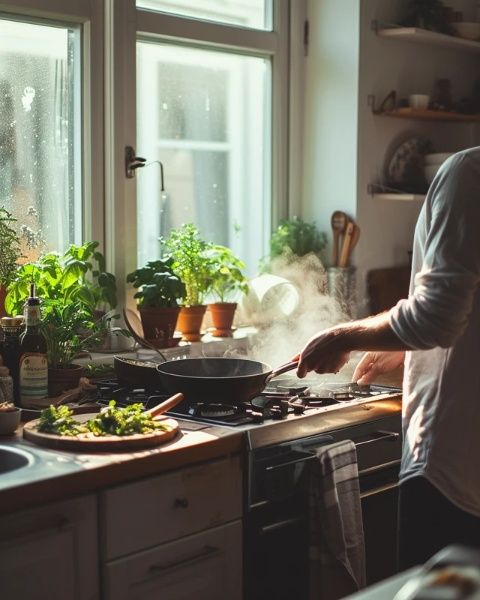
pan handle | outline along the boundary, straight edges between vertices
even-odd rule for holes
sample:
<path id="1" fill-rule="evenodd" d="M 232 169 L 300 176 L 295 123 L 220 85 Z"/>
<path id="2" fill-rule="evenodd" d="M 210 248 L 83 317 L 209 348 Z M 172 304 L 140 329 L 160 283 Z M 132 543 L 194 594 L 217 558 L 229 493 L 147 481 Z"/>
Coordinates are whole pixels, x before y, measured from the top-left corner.
<path id="1" fill-rule="evenodd" d="M 269 376 L 267 380 L 268 382 L 271 379 L 294 369 L 298 366 L 298 361 L 291 361 L 289 362 L 284 364 L 274 369 L 270 375 Z"/>

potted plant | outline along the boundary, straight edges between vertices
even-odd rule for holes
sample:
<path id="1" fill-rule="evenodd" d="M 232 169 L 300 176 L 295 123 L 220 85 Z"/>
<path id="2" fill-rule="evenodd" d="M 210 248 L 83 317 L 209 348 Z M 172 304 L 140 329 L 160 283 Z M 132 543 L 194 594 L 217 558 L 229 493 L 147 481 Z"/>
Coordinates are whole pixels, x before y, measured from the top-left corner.
<path id="1" fill-rule="evenodd" d="M 170 256 L 173 260 L 172 267 L 174 271 L 185 284 L 185 293 L 177 323 L 177 327 L 187 341 L 199 341 L 201 337 L 201 325 L 206 309 L 204 302 L 204 297 L 209 288 L 210 268 L 209 259 L 206 253 L 209 245 L 201 239 L 197 227 L 191 224 L 185 224 L 180 228 L 172 230 L 168 239 L 163 242 Z"/>
<path id="2" fill-rule="evenodd" d="M 84 367 L 73 363 L 74 358 L 83 351 L 88 351 L 91 347 L 99 344 L 108 328 L 108 316 L 98 320 L 94 318 L 92 306 L 79 300 L 69 301 L 65 297 L 56 299 L 47 299 L 42 304 L 42 324 L 41 328 L 46 340 L 47 346 L 48 374 L 48 387 L 49 397 L 55 397 L 64 391 L 77 387 Z"/>
<path id="3" fill-rule="evenodd" d="M 17 221 L 4 207 L 0 207 L 0 317 L 5 316 L 5 300 L 8 286 L 13 280 L 15 276 L 18 261 L 22 255 L 20 247 L 20 240 L 16 230 L 11 226 Z"/>
<path id="4" fill-rule="evenodd" d="M 210 266 L 209 293 L 217 301 L 208 303 L 209 309 L 214 327 L 212 334 L 217 337 L 231 337 L 233 332 L 232 325 L 237 305 L 235 298 L 240 293 L 246 293 L 248 289 L 247 280 L 242 271 L 245 267 L 244 263 L 234 255 L 230 248 L 220 245 L 211 245 L 205 253 L 209 260 Z"/>
<path id="5" fill-rule="evenodd" d="M 25 301 L 29 294 L 31 282 L 35 284 L 37 294 L 42 300 L 42 327 L 47 343 L 47 355 L 49 366 L 49 395 L 57 395 L 62 391 L 76 386 L 82 371 L 81 367 L 72 364 L 73 359 L 79 352 L 92 349 L 106 336 L 111 320 L 117 316 L 104 316 L 99 319 L 95 314 L 99 294 L 95 292 L 94 284 L 86 284 L 85 275 L 90 269 L 89 264 L 74 260 L 67 253 L 62 256 L 52 252 L 42 256 L 34 263 L 26 263 L 17 269 L 14 279 L 9 285 L 5 304 L 8 314 L 22 314 Z"/>
<path id="6" fill-rule="evenodd" d="M 326 235 L 318 231 L 314 222 L 307 222 L 297 217 L 290 219 L 282 220 L 276 230 L 272 233 L 270 241 L 270 259 L 273 260 L 280 257 L 289 262 L 293 260 L 297 257 L 302 257 L 310 253 L 319 255 L 326 245 L 327 241 Z"/>
<path id="7" fill-rule="evenodd" d="M 159 347 L 169 347 L 174 345 L 174 333 L 180 308 L 177 301 L 185 295 L 185 287 L 182 281 L 172 270 L 173 258 L 169 258 L 165 260 L 160 259 L 148 262 L 144 267 L 135 270 L 127 276 L 127 282 L 132 283 L 134 288 L 138 289 L 134 297 L 137 299 L 138 307 L 142 323 L 145 339 Z"/>

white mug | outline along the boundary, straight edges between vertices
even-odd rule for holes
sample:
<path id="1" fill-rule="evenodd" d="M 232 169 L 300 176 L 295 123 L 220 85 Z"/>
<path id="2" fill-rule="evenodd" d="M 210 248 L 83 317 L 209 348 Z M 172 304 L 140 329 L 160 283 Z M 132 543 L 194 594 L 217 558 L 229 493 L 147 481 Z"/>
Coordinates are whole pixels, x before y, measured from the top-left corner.
<path id="1" fill-rule="evenodd" d="M 420 94 L 413 94 L 409 96 L 409 106 L 414 109 L 427 109 L 429 104 L 430 98 L 428 95 Z"/>

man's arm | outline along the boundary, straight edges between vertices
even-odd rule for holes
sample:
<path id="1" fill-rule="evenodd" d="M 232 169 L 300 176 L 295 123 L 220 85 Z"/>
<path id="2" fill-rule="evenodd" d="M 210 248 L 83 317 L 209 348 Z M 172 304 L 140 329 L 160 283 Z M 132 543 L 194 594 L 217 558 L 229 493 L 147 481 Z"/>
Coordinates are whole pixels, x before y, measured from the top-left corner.
<path id="1" fill-rule="evenodd" d="M 403 351 L 412 349 L 400 339 L 391 328 L 389 319 L 391 315 L 387 312 L 372 317 L 343 324 L 323 331 L 311 338 L 298 357 L 300 362 L 296 374 L 302 378 L 310 371 L 315 371 L 319 373 L 336 372 L 348 361 L 349 353 L 354 350 L 379 351 Z"/>

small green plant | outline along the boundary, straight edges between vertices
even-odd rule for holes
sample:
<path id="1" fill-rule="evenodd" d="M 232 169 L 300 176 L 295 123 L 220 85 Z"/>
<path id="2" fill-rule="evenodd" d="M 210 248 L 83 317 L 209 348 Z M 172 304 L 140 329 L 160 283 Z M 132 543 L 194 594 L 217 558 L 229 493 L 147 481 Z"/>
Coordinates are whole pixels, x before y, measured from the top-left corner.
<path id="1" fill-rule="evenodd" d="M 185 286 L 179 277 L 173 271 L 172 266 L 174 262 L 173 258 L 169 258 L 164 260 L 160 259 L 148 262 L 145 267 L 140 268 L 127 275 L 127 282 L 132 283 L 134 288 L 139 289 L 134 296 L 137 300 L 139 307 L 178 307 L 178 300 L 185 296 Z"/>
<path id="2" fill-rule="evenodd" d="M 301 257 L 310 253 L 319 254 L 325 248 L 327 240 L 325 233 L 319 232 L 314 222 L 313 224 L 296 217 L 292 219 L 281 221 L 278 227 L 272 234 L 270 242 L 270 259 L 272 260 L 278 257 L 284 257 L 288 260 L 297 257 Z"/>
<path id="3" fill-rule="evenodd" d="M 48 299 L 42 303 L 42 323 L 41 327 L 47 343 L 47 356 L 49 368 L 59 369 L 68 367 L 72 364 L 73 360 L 80 352 L 88 350 L 100 343 L 108 329 L 110 318 L 105 316 L 98 320 L 94 320 L 92 307 L 79 300 L 65 301 L 61 298 L 56 300 Z"/>
<path id="4" fill-rule="evenodd" d="M 15 276 L 18 261 L 22 255 L 19 236 L 13 226 L 16 222 L 16 220 L 9 211 L 0 206 L 0 287 L 7 287 Z"/>
<path id="5" fill-rule="evenodd" d="M 172 267 L 174 271 L 184 283 L 186 291 L 183 300 L 183 306 L 194 306 L 203 304 L 204 297 L 210 286 L 210 263 L 206 252 L 210 245 L 201 239 L 197 227 L 191 224 L 184 224 L 181 228 L 172 230 L 168 239 L 162 241 L 170 256 L 173 260 Z"/>
<path id="6" fill-rule="evenodd" d="M 210 274 L 209 285 L 209 292 L 214 296 L 217 301 L 222 303 L 232 301 L 238 293 L 246 293 L 248 289 L 247 280 L 242 271 L 246 266 L 241 260 L 237 258 L 229 248 L 221 245 L 212 245 L 204 252 L 209 261 Z"/>

